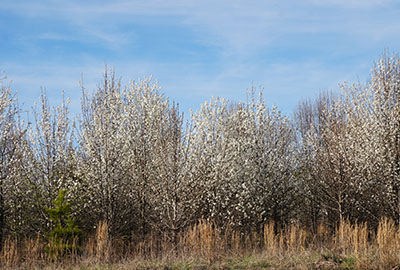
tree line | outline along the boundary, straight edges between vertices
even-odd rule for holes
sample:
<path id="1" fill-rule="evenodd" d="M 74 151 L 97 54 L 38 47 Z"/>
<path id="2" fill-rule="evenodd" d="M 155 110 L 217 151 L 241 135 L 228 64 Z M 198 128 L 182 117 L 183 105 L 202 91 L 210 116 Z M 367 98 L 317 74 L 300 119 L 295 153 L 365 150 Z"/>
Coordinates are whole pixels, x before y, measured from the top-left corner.
<path id="1" fill-rule="evenodd" d="M 374 66 L 368 82 L 340 85 L 340 93 L 322 92 L 318 97 L 300 102 L 292 116 L 283 115 L 276 106 L 268 107 L 261 92 L 251 88 L 246 102 L 234 102 L 216 97 L 206 102 L 185 122 L 178 105 L 170 101 L 151 78 L 133 81 L 123 87 L 112 70 L 106 70 L 102 81 L 92 95 L 82 86 L 81 111 L 78 117 L 71 119 L 67 97 L 56 107 L 51 107 L 45 92 L 41 95 L 39 105 L 32 110 L 32 123 L 23 120 L 16 96 L 3 75 L 1 79 L 0 108 L 0 243 L 7 236 L 22 237 L 50 231 L 53 225 L 47 211 L 61 190 L 65 190 L 65 195 L 77 224 L 84 233 L 92 233 L 100 221 L 106 221 L 111 235 L 121 236 L 134 234 L 142 238 L 152 231 L 168 235 L 172 241 L 181 230 L 193 225 L 200 219 L 206 219 L 221 227 L 229 226 L 244 231 L 256 230 L 273 220 L 278 229 L 295 222 L 313 229 L 322 224 L 334 227 L 339 221 L 365 222 L 375 227 L 383 216 L 400 223 L 400 58 L 396 55 L 385 54 Z"/>

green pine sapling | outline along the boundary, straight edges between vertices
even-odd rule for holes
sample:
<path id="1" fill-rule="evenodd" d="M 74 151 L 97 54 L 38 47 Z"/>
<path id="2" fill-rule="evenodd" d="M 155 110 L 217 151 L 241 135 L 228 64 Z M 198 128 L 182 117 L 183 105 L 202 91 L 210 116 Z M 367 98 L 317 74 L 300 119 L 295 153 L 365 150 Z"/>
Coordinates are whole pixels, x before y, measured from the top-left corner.
<path id="1" fill-rule="evenodd" d="M 71 217 L 71 213 L 70 204 L 65 201 L 65 190 L 60 190 L 58 196 L 53 202 L 54 208 L 45 208 L 50 217 L 50 219 L 55 226 L 51 232 L 47 233 L 48 243 L 46 247 L 46 252 L 53 257 L 64 256 L 68 254 L 72 254 L 74 252 L 80 252 L 80 239 L 81 231 L 75 223 L 75 220 Z"/>

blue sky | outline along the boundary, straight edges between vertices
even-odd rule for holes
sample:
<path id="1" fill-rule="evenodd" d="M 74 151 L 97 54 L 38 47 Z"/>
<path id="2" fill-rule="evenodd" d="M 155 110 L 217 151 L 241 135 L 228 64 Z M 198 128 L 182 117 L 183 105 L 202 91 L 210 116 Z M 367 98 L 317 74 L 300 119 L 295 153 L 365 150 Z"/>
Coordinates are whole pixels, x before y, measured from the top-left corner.
<path id="1" fill-rule="evenodd" d="M 301 99 L 315 96 L 319 91 L 328 89 L 337 90 L 339 83 L 348 82 L 366 81 L 373 64 L 386 49 L 400 53 L 400 0 L 282 0 L 278 1 L 202 0 L 142 0 L 86 1 L 70 0 L 66 1 L 48 0 L 0 0 L 0 70 L 4 70 L 25 108 L 29 109 L 39 97 L 41 87 L 45 87 L 53 105 L 57 105 L 61 98 L 61 90 L 71 99 L 71 111 L 78 113 L 81 93 L 79 82 L 82 72 L 87 89 L 93 90 L 101 79 L 105 63 L 114 68 L 124 82 L 151 75 L 158 81 L 167 97 L 180 103 L 181 109 L 187 114 L 190 108 L 196 109 L 213 95 L 225 97 L 235 101 L 245 100 L 246 90 L 253 85 L 264 87 L 264 96 L 268 104 L 274 104 L 289 115 Z"/>

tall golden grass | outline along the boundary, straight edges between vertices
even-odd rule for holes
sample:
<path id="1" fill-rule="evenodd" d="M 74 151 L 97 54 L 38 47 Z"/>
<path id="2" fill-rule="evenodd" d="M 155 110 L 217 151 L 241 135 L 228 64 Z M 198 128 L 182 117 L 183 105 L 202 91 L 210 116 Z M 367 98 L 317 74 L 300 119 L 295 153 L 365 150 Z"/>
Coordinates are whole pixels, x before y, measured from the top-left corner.
<path id="1" fill-rule="evenodd" d="M 81 252 L 72 252 L 66 256 L 62 254 L 57 254 L 50 256 L 45 252 L 46 242 L 38 235 L 32 238 L 16 239 L 9 237 L 5 239 L 0 254 L 0 268 L 8 268 L 38 266 L 58 262 L 79 262 L 86 259 L 104 263 L 109 263 L 132 259 L 199 258 L 210 263 L 217 261 L 226 256 L 239 256 L 257 254 L 262 254 L 268 257 L 280 256 L 287 254 L 300 254 L 306 252 L 316 252 L 324 255 L 327 259 L 338 260 L 350 256 L 355 260 L 354 265 L 355 269 L 375 269 L 366 266 L 375 263 L 383 267 L 378 269 L 391 269 L 395 266 L 400 267 L 400 228 L 390 219 L 381 219 L 377 229 L 370 229 L 366 223 L 353 224 L 343 219 L 334 230 L 329 229 L 323 225 L 318 226 L 317 231 L 313 233 L 297 224 L 290 225 L 277 232 L 274 222 L 264 225 L 260 230 L 246 233 L 233 229 L 229 226 L 221 228 L 206 220 L 200 220 L 193 226 L 176 234 L 174 240 L 165 234 L 155 232 L 139 239 L 133 235 L 127 240 L 113 238 L 109 235 L 108 225 L 105 221 L 98 224 L 96 233 L 85 241 Z M 56 260 L 53 256 L 59 256 Z"/>

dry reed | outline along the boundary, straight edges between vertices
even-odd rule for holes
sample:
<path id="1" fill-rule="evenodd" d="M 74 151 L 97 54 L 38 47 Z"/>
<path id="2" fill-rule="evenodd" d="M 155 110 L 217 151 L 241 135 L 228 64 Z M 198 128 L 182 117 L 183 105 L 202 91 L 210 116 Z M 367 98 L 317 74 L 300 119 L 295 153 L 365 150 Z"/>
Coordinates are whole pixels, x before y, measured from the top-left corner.
<path id="1" fill-rule="evenodd" d="M 93 257 L 100 261 L 109 261 L 111 257 L 111 249 L 112 251 L 111 238 L 108 229 L 108 225 L 105 221 L 101 221 L 98 225 L 96 231 L 95 237 L 93 238 L 89 238 L 88 243 L 87 241 L 86 249 L 90 257 Z"/>
<path id="2" fill-rule="evenodd" d="M 364 254 L 368 253 L 368 235 L 369 233 L 367 224 L 365 223 L 357 224 L 359 223 L 352 224 L 346 220 L 342 220 L 336 229 L 334 241 L 334 246 L 338 249 L 345 253 L 351 253 L 356 255 L 359 254 Z"/>
<path id="3" fill-rule="evenodd" d="M 12 267 L 16 265 L 19 261 L 20 257 L 17 241 L 9 236 L 5 240 L 2 247 L 0 258 L 1 264 L 6 267 Z"/>
<path id="4" fill-rule="evenodd" d="M 333 232 L 323 225 L 318 226 L 317 231 L 313 234 L 296 224 L 290 225 L 277 233 L 274 222 L 267 223 L 258 231 L 244 233 L 229 226 L 220 228 L 213 223 L 202 219 L 192 226 L 173 235 L 154 231 L 145 237 L 137 237 L 133 235 L 128 239 L 114 239 L 110 236 L 107 223 L 101 221 L 97 227 L 96 234 L 86 240 L 82 252 L 78 252 L 75 248 L 68 258 L 69 262 L 77 263 L 86 260 L 106 263 L 134 259 L 149 259 L 174 260 L 174 258 L 186 258 L 201 259 L 209 263 L 220 261 L 222 257 L 233 256 L 243 256 L 247 254 L 261 254 L 270 258 L 275 258 L 293 254 L 309 254 L 313 252 L 321 253 L 328 249 L 331 255 L 325 257 L 340 258 L 333 261 L 345 261 L 349 256 L 355 260 L 354 269 L 389 269 L 400 266 L 400 228 L 392 220 L 386 219 L 381 220 L 377 229 L 369 229 L 366 223 L 351 223 L 346 220 L 342 220 Z M 23 265 L 28 269 L 54 261 L 45 251 L 46 244 L 39 234 L 34 237 L 24 239 L 20 241 L 11 237 L 5 238 L 0 254 L 0 267 L 5 269 Z M 60 262 L 66 261 L 65 257 L 55 253 L 55 258 L 61 258 Z M 375 263 L 375 268 L 369 267 Z"/>

